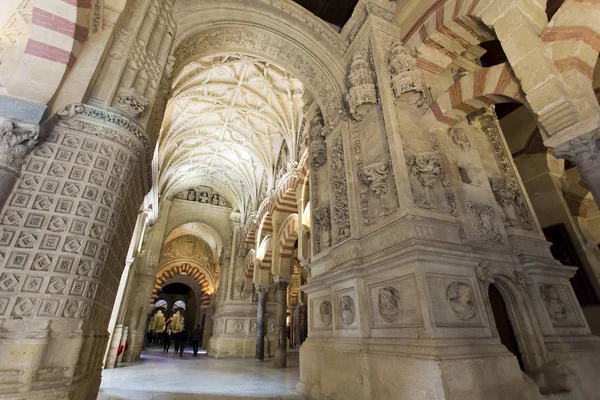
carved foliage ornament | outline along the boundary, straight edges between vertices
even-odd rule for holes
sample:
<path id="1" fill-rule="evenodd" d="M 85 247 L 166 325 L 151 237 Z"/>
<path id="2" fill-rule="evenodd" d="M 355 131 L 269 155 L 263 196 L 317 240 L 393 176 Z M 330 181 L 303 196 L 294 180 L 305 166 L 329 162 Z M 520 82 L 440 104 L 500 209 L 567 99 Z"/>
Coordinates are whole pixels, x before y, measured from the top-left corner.
<path id="1" fill-rule="evenodd" d="M 4 170 L 12 174 L 19 174 L 24 163 L 26 157 L 39 141 L 39 125 L 17 123 L 6 118 L 0 117 L 0 169 Z"/>
<path id="2" fill-rule="evenodd" d="M 600 134 L 600 128 L 598 128 L 594 136 L 590 138 L 574 139 L 565 144 L 554 149 L 554 155 L 558 158 L 567 159 L 577 166 L 577 167 L 582 173 L 590 169 L 600 167 L 600 142 L 596 136 Z"/>
<path id="3" fill-rule="evenodd" d="M 449 284 L 446 290 L 446 299 L 450 307 L 456 316 L 461 320 L 466 321 L 470 320 L 475 316 L 477 309 L 472 290 L 469 284 L 462 282 L 454 282 Z"/>
<path id="4" fill-rule="evenodd" d="M 336 225 L 336 240 L 338 243 L 350 236 L 350 223 L 348 201 L 345 164 L 344 163 L 344 150 L 342 140 L 342 136 L 338 135 L 333 142 L 331 157 L 332 157 L 331 164 L 335 201 L 333 211 L 333 219 Z"/>
<path id="5" fill-rule="evenodd" d="M 403 45 L 398 39 L 392 43 L 391 51 L 389 56 L 388 65 L 393 90 L 395 98 L 419 108 L 425 108 L 427 105 L 425 84 L 422 72 L 417 69 L 417 61 L 408 48 Z"/>
<path id="6" fill-rule="evenodd" d="M 496 222 L 494 209 L 490 205 L 479 203 L 468 202 L 466 203 L 471 222 L 472 224 L 480 236 L 484 241 L 488 241 L 502 243 L 502 235 Z"/>
<path id="7" fill-rule="evenodd" d="M 377 93 L 375 83 L 375 79 L 369 63 L 364 55 L 357 53 L 354 57 L 350 67 L 348 78 L 349 86 L 349 92 L 347 98 L 351 114 L 358 122 L 364 118 L 371 106 L 377 104 Z"/>

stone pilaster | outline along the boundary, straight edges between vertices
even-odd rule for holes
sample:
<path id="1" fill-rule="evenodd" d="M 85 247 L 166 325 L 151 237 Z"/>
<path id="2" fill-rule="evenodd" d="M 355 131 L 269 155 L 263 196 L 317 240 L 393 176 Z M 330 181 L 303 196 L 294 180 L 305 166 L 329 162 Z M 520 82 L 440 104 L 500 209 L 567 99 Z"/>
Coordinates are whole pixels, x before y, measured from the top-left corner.
<path id="1" fill-rule="evenodd" d="M 265 320 L 266 298 L 267 289 L 257 285 L 256 289 L 258 296 L 257 312 L 256 331 L 256 360 L 264 360 L 264 346 L 265 324 Z"/>
<path id="2" fill-rule="evenodd" d="M 27 156 L 39 141 L 39 126 L 37 125 L 23 123 L 4 117 L 0 117 L 0 209 L 1 211 L 17 180 L 20 176 L 22 167 L 25 163 Z"/>
<path id="3" fill-rule="evenodd" d="M 280 368 L 285 368 L 287 364 L 287 345 L 286 322 L 287 296 L 287 289 L 290 281 L 281 278 L 280 277 L 276 283 L 277 320 L 277 345 L 275 357 L 275 367 Z"/>
<path id="4" fill-rule="evenodd" d="M 147 189 L 146 162 L 149 150 L 144 132 L 129 120 L 118 115 L 83 105 L 74 105 L 64 109 L 58 116 L 46 139 L 23 165 L 22 176 L 17 180 L 0 217 L 0 374 L 3 378 L 0 387 L 0 397 L 30 398 L 34 397 L 81 399 L 95 398 L 99 384 L 102 361 L 108 338 L 107 328 L 139 206 Z M 37 137 L 35 133 L 23 133 L 17 146 L 31 147 Z"/>

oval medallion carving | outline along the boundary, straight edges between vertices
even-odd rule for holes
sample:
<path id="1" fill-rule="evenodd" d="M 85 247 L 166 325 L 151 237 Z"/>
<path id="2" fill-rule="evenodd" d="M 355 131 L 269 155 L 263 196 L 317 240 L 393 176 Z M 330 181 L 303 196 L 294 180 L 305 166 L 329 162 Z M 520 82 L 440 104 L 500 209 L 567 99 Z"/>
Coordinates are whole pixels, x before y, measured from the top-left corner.
<path id="1" fill-rule="evenodd" d="M 472 319 L 475 315 L 476 311 L 476 306 L 471 288 L 467 283 L 461 282 L 453 282 L 447 287 L 446 298 L 450 307 L 458 318 L 465 321 Z"/>
<path id="2" fill-rule="evenodd" d="M 379 313 L 383 320 L 390 323 L 394 321 L 399 318 L 401 310 L 400 307 L 400 296 L 398 291 L 395 287 L 387 286 L 386 287 L 379 289 L 378 300 L 378 307 Z"/>
<path id="3" fill-rule="evenodd" d="M 323 326 L 330 326 L 332 321 L 332 306 L 330 302 L 328 301 L 324 301 L 320 303 L 319 311 L 320 313 L 320 319 Z"/>
<path id="4" fill-rule="evenodd" d="M 345 325 L 349 325 L 353 323 L 355 318 L 354 301 L 350 296 L 342 296 L 340 303 L 340 316 L 342 321 Z"/>

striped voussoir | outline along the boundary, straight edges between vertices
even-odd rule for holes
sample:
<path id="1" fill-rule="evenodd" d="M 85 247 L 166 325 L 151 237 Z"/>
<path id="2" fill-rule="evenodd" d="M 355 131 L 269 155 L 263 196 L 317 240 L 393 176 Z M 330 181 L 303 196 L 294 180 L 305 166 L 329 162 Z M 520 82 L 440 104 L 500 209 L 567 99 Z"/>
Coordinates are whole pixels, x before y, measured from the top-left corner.
<path id="1" fill-rule="evenodd" d="M 296 190 L 300 183 L 300 182 L 296 176 L 290 176 L 278 190 L 275 198 L 274 209 L 276 211 L 284 213 L 293 213 L 297 211 L 297 205 Z"/>
<path id="2" fill-rule="evenodd" d="M 158 292 L 167 281 L 172 278 L 183 273 L 195 279 L 202 289 L 203 294 L 210 291 L 209 282 L 204 273 L 198 268 L 188 263 L 183 263 L 183 264 L 174 266 L 163 272 L 158 276 L 153 289 L 152 296 L 152 304 L 158 299 Z"/>
<path id="3" fill-rule="evenodd" d="M 281 258 L 292 258 L 295 243 L 297 239 L 298 235 L 298 214 L 291 214 L 286 218 L 282 224 L 281 229 L 279 235 L 279 254 Z"/>
<path id="4" fill-rule="evenodd" d="M 471 0 L 448 0 L 446 1 L 436 1 L 428 10 L 415 24 L 403 38 L 403 42 L 407 45 L 418 50 L 417 66 L 423 70 L 438 75 L 444 71 L 454 60 L 471 47 L 487 41 L 495 39 L 493 33 L 476 15 L 477 11 L 491 1 Z"/>
<path id="5" fill-rule="evenodd" d="M 245 260 L 244 263 L 244 267 L 243 269 L 245 278 L 251 280 L 253 279 L 254 272 L 255 254 L 255 250 L 251 249 L 247 255 Z"/>
<path id="6" fill-rule="evenodd" d="M 91 8 L 91 0 L 37 0 L 32 11 L 31 30 L 25 51 L 26 55 L 39 59 L 40 64 L 46 62 L 63 64 L 68 67 L 74 63 L 86 40 L 89 32 L 89 24 Z"/>
<path id="7" fill-rule="evenodd" d="M 491 67 L 481 69 L 472 74 L 463 77 L 452 86 L 443 94 L 439 96 L 437 101 L 431 107 L 432 113 L 438 121 L 451 126 L 455 125 L 469 114 L 491 105 L 514 101 L 525 102 L 525 97 L 508 63 L 504 63 Z"/>
<path id="8" fill-rule="evenodd" d="M 271 270 L 272 257 L 273 253 L 272 248 L 272 236 L 268 235 L 270 236 L 265 237 L 260 245 L 259 249 L 264 255 L 260 261 L 260 266 L 261 270 Z"/>

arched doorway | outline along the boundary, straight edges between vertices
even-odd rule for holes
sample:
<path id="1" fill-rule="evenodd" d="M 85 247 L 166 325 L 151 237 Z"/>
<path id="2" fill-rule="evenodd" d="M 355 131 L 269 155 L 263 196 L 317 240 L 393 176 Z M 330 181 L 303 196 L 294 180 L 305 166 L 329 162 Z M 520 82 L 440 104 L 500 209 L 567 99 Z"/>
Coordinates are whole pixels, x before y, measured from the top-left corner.
<path id="1" fill-rule="evenodd" d="M 517 358 L 520 368 L 524 371 L 525 369 L 522 356 L 519 349 L 517 339 L 508 313 L 506 304 L 502 295 L 495 285 L 490 284 L 488 290 L 488 295 L 498 335 L 502 344 Z"/>

